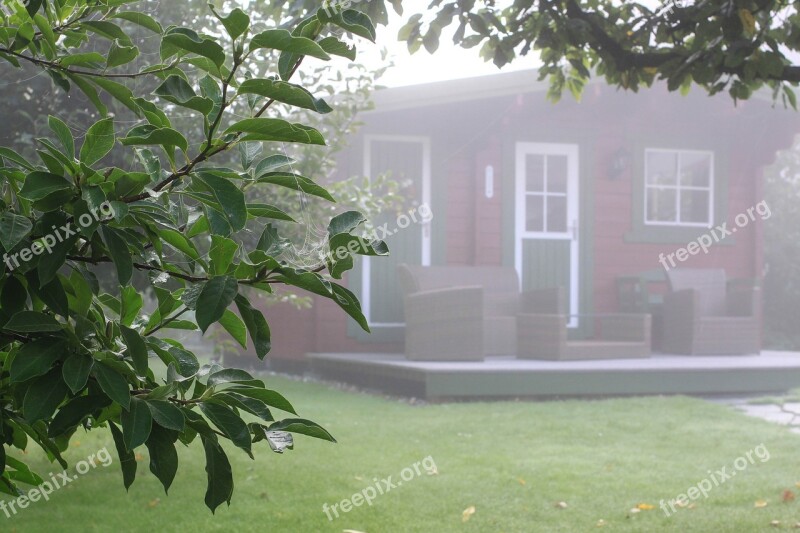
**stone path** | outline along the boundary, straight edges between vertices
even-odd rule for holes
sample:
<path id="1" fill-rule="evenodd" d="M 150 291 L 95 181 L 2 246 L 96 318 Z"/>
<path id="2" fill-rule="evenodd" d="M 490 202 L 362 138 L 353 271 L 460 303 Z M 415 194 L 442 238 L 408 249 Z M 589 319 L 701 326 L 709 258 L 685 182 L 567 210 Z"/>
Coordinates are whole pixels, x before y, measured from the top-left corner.
<path id="1" fill-rule="evenodd" d="M 776 404 L 752 404 L 753 398 L 728 398 L 712 401 L 729 405 L 735 409 L 747 415 L 759 418 L 781 425 L 791 426 L 791 432 L 800 433 L 800 403 L 789 402 L 782 405 Z"/>

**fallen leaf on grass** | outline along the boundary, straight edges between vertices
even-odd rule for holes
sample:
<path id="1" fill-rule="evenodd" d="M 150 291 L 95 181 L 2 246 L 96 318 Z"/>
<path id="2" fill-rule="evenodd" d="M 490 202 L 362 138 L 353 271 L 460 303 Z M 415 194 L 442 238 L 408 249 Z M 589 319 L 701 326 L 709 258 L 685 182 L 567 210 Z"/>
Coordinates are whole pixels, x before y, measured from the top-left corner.
<path id="1" fill-rule="evenodd" d="M 568 507 L 568 506 L 567 502 L 563 501 L 558 501 L 560 502 L 555 503 L 555 507 L 558 508 L 564 509 Z"/>
<path id="2" fill-rule="evenodd" d="M 153 508 L 159 505 L 160 504 L 160 500 L 159 498 L 155 498 L 148 503 L 148 507 L 151 508 Z"/>
<path id="3" fill-rule="evenodd" d="M 363 533 L 363 532 L 356 530 L 348 529 L 346 529 L 341 532 L 343 533 Z"/>
<path id="4" fill-rule="evenodd" d="M 754 507 L 757 508 L 763 508 L 767 506 L 768 504 L 769 503 L 765 500 L 758 500 L 754 503 Z"/>
<path id="5" fill-rule="evenodd" d="M 786 491 L 785 489 L 782 495 L 782 499 L 784 502 L 788 502 L 796 500 L 795 499 L 795 495 L 792 491 L 787 489 Z"/>
<path id="6" fill-rule="evenodd" d="M 431 469 L 427 470 L 427 475 L 431 476 L 440 474 L 439 473 L 438 468 L 434 465 Z"/>
<path id="7" fill-rule="evenodd" d="M 467 522 L 471 517 L 471 516 L 475 514 L 476 510 L 475 506 L 471 506 L 467 508 L 462 512 L 462 522 Z"/>
<path id="8" fill-rule="evenodd" d="M 520 485 L 526 485 L 526 481 L 522 478 L 518 478 L 518 481 Z"/>
<path id="9" fill-rule="evenodd" d="M 629 514 L 636 514 L 641 512 L 641 509 L 634 507 L 629 510 Z"/>
<path id="10" fill-rule="evenodd" d="M 650 504 L 644 503 L 639 503 L 636 507 L 640 510 L 651 510 L 655 508 L 655 506 Z"/>
<path id="11" fill-rule="evenodd" d="M 135 460 L 138 462 L 142 461 L 144 458 L 142 454 L 138 453 L 136 453 L 135 456 Z"/>
<path id="12" fill-rule="evenodd" d="M 602 527 L 606 525 L 607 523 L 605 520 L 601 519 L 599 519 L 596 524 L 596 527 Z"/>
<path id="13" fill-rule="evenodd" d="M 780 527 L 781 523 L 779 520 L 774 520 L 770 522 L 770 526 L 775 527 Z"/>

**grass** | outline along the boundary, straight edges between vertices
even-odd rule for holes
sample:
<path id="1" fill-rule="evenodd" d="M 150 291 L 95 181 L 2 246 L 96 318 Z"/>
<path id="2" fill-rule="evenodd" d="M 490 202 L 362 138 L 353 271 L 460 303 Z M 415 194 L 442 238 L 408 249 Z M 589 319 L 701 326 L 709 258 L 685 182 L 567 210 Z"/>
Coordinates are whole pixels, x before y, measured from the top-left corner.
<path id="1" fill-rule="evenodd" d="M 782 503 L 782 491 L 796 488 L 800 438 L 785 428 L 739 414 L 727 407 L 684 397 L 619 399 L 598 401 L 471 403 L 414 406 L 365 395 L 332 390 L 324 386 L 270 377 L 271 386 L 286 393 L 304 416 L 320 422 L 340 440 L 336 445 L 298 436 L 295 450 L 280 456 L 259 445 L 255 463 L 237 450 L 229 450 L 237 482 L 232 506 L 211 515 L 202 504 L 206 480 L 201 446 L 180 450 L 181 468 L 168 497 L 148 470 L 145 448 L 137 480 L 129 494 L 123 488 L 118 464 L 92 470 L 71 484 L 9 518 L 0 514 L 1 531 L 124 532 L 292 531 L 435 532 L 724 531 L 774 531 L 769 522 L 778 519 L 786 530 L 800 519 L 800 501 Z M 694 509 L 681 509 L 669 518 L 658 508 L 660 500 L 674 498 L 725 465 L 730 472 L 734 461 L 763 442 L 770 454 L 768 462 L 758 461 L 698 500 Z M 399 477 L 401 470 L 431 455 L 439 475 L 421 475 L 329 523 L 321 506 L 338 502 L 372 484 L 374 478 Z M 105 446 L 113 450 L 112 440 L 105 429 L 77 436 L 67 456 L 72 465 Z M 41 473 L 57 470 L 36 451 L 27 457 Z M 643 502 L 657 507 L 634 514 L 630 509 Z M 462 522 L 462 512 L 472 505 L 477 510 L 467 522 Z M 767 507 L 755 508 L 756 500 L 767 500 Z M 567 501 L 567 508 L 556 508 L 558 501 Z"/>

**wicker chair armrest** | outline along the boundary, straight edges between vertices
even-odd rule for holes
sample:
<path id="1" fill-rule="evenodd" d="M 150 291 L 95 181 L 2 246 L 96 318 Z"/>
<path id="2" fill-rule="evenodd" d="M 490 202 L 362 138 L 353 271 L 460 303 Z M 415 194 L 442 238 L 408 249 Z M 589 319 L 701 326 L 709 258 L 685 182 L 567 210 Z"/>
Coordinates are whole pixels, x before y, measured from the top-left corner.
<path id="1" fill-rule="evenodd" d="M 447 320 L 466 320 L 470 319 L 482 321 L 483 317 L 483 288 L 478 286 L 463 286 L 418 292 L 407 296 L 405 300 L 405 314 L 407 324 L 414 324 L 423 322 Z"/>

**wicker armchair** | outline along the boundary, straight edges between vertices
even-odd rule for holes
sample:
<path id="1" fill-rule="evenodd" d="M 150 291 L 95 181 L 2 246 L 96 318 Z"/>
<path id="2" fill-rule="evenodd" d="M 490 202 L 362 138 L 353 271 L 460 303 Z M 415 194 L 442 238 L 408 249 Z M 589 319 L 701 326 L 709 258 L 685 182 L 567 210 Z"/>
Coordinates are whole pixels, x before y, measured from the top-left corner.
<path id="1" fill-rule="evenodd" d="M 507 355 L 516 353 L 516 316 L 522 307 L 530 303 L 529 295 L 521 297 L 517 273 L 514 268 L 498 267 L 443 266 L 414 266 L 401 264 L 397 270 L 404 297 L 406 357 L 411 360 L 444 361 L 480 361 L 487 355 Z"/>
<path id="2" fill-rule="evenodd" d="M 567 360 L 643 358 L 650 356 L 651 315 L 643 313 L 596 314 L 583 316 L 591 317 L 596 326 L 594 338 L 587 340 L 568 340 L 566 301 L 564 288 L 542 290 L 540 296 L 535 300 L 540 304 L 533 310 L 519 315 L 517 328 L 518 340 L 518 357 L 524 359 Z"/>
<path id="3" fill-rule="evenodd" d="M 761 329 L 759 298 L 759 289 L 752 283 L 735 280 L 727 281 L 725 271 L 717 269 L 675 269 L 667 272 L 670 289 L 664 300 L 664 350 L 670 353 L 696 355 L 733 355 L 759 353 L 760 349 Z"/>

